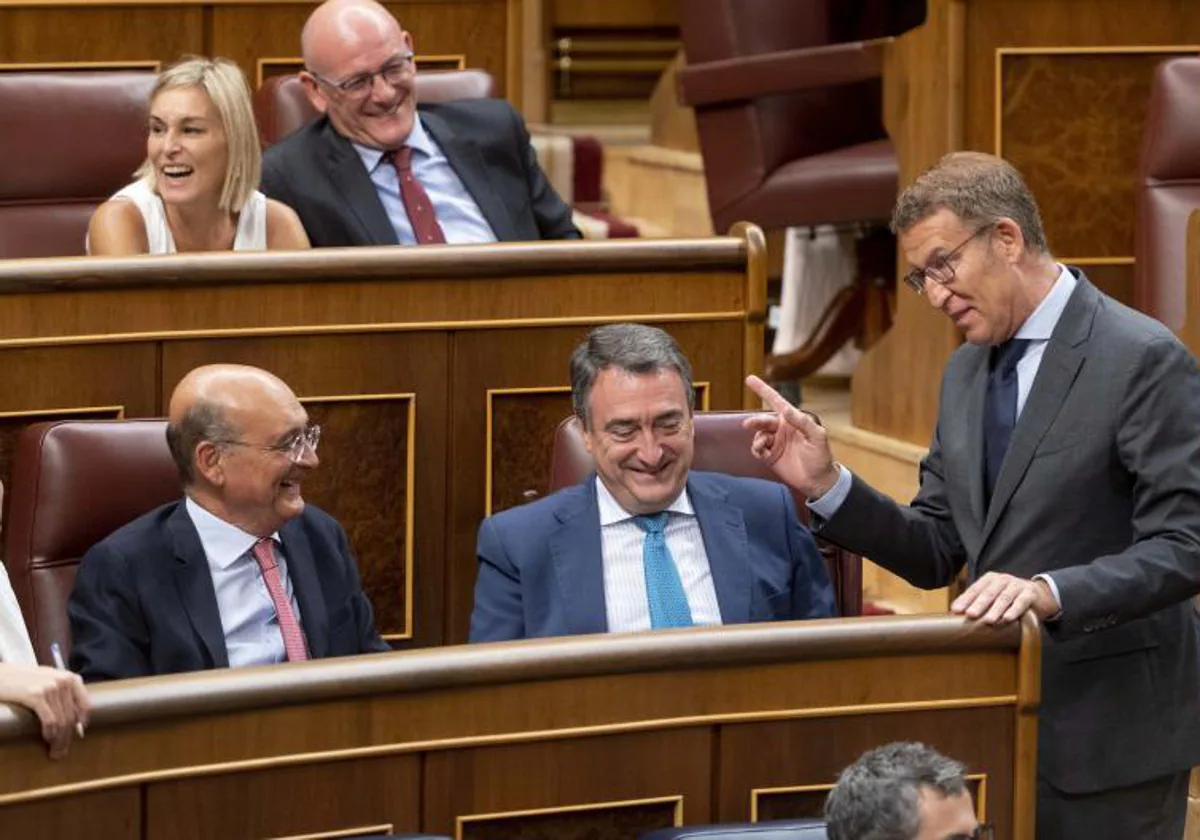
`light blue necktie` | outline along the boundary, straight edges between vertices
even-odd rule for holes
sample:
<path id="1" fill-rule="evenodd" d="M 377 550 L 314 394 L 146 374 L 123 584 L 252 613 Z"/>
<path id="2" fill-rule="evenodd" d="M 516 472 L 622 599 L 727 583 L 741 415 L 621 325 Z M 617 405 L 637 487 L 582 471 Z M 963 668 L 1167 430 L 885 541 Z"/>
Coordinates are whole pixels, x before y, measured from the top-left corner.
<path id="1" fill-rule="evenodd" d="M 665 511 L 654 515 L 640 515 L 634 517 L 635 522 L 646 534 L 643 546 L 643 561 L 651 628 L 692 627 L 694 623 L 679 574 L 665 541 L 664 531 L 669 513 Z"/>

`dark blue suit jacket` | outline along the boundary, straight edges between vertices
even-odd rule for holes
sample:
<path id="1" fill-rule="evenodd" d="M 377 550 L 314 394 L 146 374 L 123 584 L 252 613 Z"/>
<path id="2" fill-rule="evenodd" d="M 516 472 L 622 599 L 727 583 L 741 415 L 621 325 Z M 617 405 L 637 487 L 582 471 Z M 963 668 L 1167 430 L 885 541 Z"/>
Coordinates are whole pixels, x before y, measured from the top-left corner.
<path id="1" fill-rule="evenodd" d="M 205 552 L 182 500 L 162 506 L 121 528 L 89 550 L 81 562 L 68 609 L 72 633 L 71 668 L 88 680 L 116 679 L 228 667 L 227 651 L 217 601 Z M 312 659 L 391 650 L 375 631 L 372 609 L 362 590 L 356 563 L 340 526 L 331 516 L 311 505 L 278 530 Z"/>
<path id="2" fill-rule="evenodd" d="M 586 481 L 541 500 L 488 517 L 479 528 L 477 555 L 479 566 L 469 638 L 471 642 L 607 632 L 599 512 L 594 475 Z M 686 485 L 701 531 L 724 624 L 764 621 L 829 617 L 835 614 L 834 597 L 825 566 L 809 532 L 798 522 L 792 497 L 782 485 L 766 481 L 692 471 Z"/>

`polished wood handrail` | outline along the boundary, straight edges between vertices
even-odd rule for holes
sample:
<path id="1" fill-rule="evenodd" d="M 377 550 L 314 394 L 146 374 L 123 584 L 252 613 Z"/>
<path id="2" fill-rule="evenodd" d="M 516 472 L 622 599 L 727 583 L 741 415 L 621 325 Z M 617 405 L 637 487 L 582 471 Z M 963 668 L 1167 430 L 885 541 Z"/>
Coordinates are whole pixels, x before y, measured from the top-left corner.
<path id="1" fill-rule="evenodd" d="M 244 669 L 230 669 L 115 682 L 92 687 L 94 726 L 116 725 L 204 713 L 227 712 L 315 702 L 389 692 L 410 692 L 555 679 L 702 667 L 723 667 L 917 653 L 1020 649 L 1023 629 L 1016 623 L 996 630 L 957 616 L 904 617 L 890 616 L 690 629 L 639 634 L 598 635 L 419 650 Z M 27 736 L 38 730 L 29 713 L 0 705 L 0 741 Z"/>

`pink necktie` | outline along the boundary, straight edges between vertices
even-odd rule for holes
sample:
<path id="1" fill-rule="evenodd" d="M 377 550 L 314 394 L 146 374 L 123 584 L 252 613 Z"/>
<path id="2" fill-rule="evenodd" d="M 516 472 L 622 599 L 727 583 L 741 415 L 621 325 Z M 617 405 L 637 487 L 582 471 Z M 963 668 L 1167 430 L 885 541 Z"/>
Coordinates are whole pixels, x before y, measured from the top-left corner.
<path id="1" fill-rule="evenodd" d="M 435 244 L 444 244 L 446 240 L 427 192 L 421 184 L 413 175 L 411 167 L 413 148 L 405 146 L 393 152 L 392 159 L 396 169 L 400 187 L 400 195 L 418 245 Z"/>
<path id="2" fill-rule="evenodd" d="M 297 619 L 283 585 L 278 563 L 278 558 L 272 538 L 259 539 L 252 550 L 260 568 L 277 615 L 288 661 L 307 661 L 309 657 L 302 627 Z"/>

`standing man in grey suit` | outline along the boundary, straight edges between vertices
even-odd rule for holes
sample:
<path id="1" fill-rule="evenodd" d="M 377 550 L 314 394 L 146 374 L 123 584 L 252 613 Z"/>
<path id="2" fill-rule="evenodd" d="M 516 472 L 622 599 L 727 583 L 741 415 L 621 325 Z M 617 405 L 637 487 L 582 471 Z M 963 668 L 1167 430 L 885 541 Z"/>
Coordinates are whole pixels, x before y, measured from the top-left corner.
<path id="1" fill-rule="evenodd" d="M 1180 840 L 1184 826 L 1189 768 L 1200 762 L 1200 669 L 1197 614 L 1191 599 L 1200 589 L 1200 375 L 1194 358 L 1164 326 L 1100 293 L 1079 270 L 1063 267 L 1049 253 L 1036 203 L 1017 171 L 1001 159 L 976 153 L 954 153 L 918 178 L 899 198 L 892 221 L 907 261 L 914 267 L 904 281 L 954 321 L 968 339 L 944 369 L 938 425 L 920 472 L 920 492 L 907 508 L 891 501 L 832 460 L 824 429 L 754 377 L 747 382 L 778 413 L 754 418 L 754 452 L 809 497 L 818 532 L 927 589 L 948 585 L 965 565 L 970 583 L 951 609 L 988 624 L 1012 622 L 1031 609 L 1044 623 L 1037 821 L 1039 840 Z"/>
<path id="2" fill-rule="evenodd" d="M 262 191 L 296 210 L 314 246 L 453 244 L 579 238 L 570 210 L 553 189 L 538 164 L 522 119 L 504 100 L 486 99 L 424 105 L 416 103 L 413 39 L 385 8 L 372 0 L 327 0 L 312 13 L 302 31 L 301 47 L 306 69 L 299 74 L 312 104 L 323 116 L 290 135 L 263 155 Z"/>

